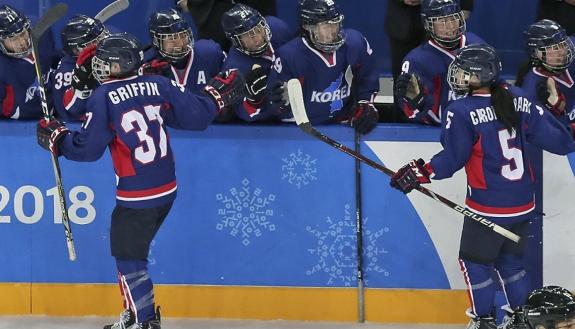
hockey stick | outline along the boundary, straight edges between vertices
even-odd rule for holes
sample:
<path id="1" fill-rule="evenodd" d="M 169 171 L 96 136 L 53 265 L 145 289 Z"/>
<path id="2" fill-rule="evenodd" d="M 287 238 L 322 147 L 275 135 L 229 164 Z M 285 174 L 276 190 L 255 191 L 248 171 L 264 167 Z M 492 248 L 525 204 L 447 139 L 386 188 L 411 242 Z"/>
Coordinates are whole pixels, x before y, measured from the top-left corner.
<path id="1" fill-rule="evenodd" d="M 45 85 L 40 64 L 40 59 L 38 49 L 38 41 L 44 32 L 50 28 L 53 24 L 65 15 L 68 9 L 67 5 L 63 3 L 59 3 L 49 9 L 46 13 L 34 28 L 32 32 L 31 38 L 32 54 L 33 52 L 35 70 L 38 81 L 42 110 L 44 118 L 48 122 L 51 118 L 51 114 L 48 105 L 45 90 Z M 64 227 L 69 257 L 71 261 L 76 260 L 76 255 L 67 208 L 59 163 L 57 155 L 51 151 L 51 156 L 55 179 L 56 181 L 58 198 L 62 215 L 62 223 Z"/>
<path id="2" fill-rule="evenodd" d="M 99 19 L 102 23 L 106 21 L 113 16 L 126 9 L 129 7 L 129 0 L 116 0 L 104 8 L 98 13 L 96 14 L 95 19 Z"/>
<path id="3" fill-rule="evenodd" d="M 289 98 L 293 114 L 297 124 L 303 131 L 360 161 L 391 177 L 395 172 L 388 168 L 354 151 L 316 130 L 311 124 L 307 116 L 303 99 L 303 95 L 300 82 L 296 79 L 291 79 L 287 85 Z M 472 219 L 499 234 L 517 243 L 519 242 L 520 237 L 514 233 L 494 223 L 482 216 L 422 186 L 418 186 L 417 190 L 431 198 Z"/>
<path id="4" fill-rule="evenodd" d="M 356 236 L 357 278 L 358 300 L 358 322 L 363 323 L 365 322 L 364 297 L 364 284 L 363 261 L 363 218 L 362 211 L 361 178 L 361 161 L 355 158 L 355 185 L 356 189 L 355 193 L 356 209 Z M 360 134 L 355 131 L 355 152 L 360 153 Z"/>

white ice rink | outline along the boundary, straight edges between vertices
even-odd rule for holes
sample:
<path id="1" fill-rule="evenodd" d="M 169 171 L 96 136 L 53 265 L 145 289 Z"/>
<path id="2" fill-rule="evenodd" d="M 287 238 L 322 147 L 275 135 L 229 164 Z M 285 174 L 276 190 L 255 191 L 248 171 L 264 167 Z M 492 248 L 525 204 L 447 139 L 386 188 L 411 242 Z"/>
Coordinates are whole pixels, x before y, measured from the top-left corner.
<path id="1" fill-rule="evenodd" d="M 281 320 L 269 321 L 217 320 L 195 320 L 185 319 L 167 318 L 162 320 L 162 329 L 278 329 L 351 329 L 355 328 L 362 329 L 449 329 L 460 329 L 465 328 L 465 325 L 421 325 L 399 324 L 397 325 L 365 323 L 364 324 L 354 323 L 312 322 L 285 321 Z M 21 317 L 11 316 L 9 317 L 0 317 L 0 329 L 100 329 L 106 324 L 111 323 L 117 319 L 94 317 L 57 317 L 31 316 Z"/>

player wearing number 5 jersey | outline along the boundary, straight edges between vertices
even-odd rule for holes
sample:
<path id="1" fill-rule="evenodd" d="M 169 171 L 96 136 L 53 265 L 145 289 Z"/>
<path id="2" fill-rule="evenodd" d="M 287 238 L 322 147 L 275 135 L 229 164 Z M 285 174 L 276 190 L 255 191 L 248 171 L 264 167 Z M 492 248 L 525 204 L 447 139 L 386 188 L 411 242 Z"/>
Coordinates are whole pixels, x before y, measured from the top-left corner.
<path id="1" fill-rule="evenodd" d="M 392 186 L 406 193 L 423 183 L 429 183 L 431 179 L 446 179 L 464 167 L 467 175 L 467 189 L 466 206 L 475 212 L 523 237 L 535 207 L 534 179 L 529 154 L 525 151 L 527 143 L 557 154 L 564 154 L 575 151 L 572 132 L 518 88 L 499 83 L 500 61 L 494 49 L 487 45 L 471 45 L 462 48 L 448 68 L 448 81 L 453 90 L 468 97 L 453 101 L 446 109 L 446 119 L 442 126 L 441 142 L 443 147 L 427 164 L 421 159 L 412 161 L 397 172 L 391 179 Z M 473 220 L 465 219 L 463 226 L 459 255 L 460 264 L 469 290 L 471 308 L 468 313 L 472 318 L 469 328 L 496 328 L 493 316 L 493 303 L 497 285 L 493 280 L 492 275 L 494 268 L 504 286 L 505 295 L 512 310 L 523 304 L 530 290 L 530 282 L 521 260 L 524 238 L 519 244 L 506 240 Z"/>
<path id="2" fill-rule="evenodd" d="M 46 121 L 42 120 L 38 126 L 38 141 L 41 146 L 74 161 L 96 161 L 109 147 L 117 177 L 117 204 L 113 212 L 110 232 L 111 250 L 116 261 L 125 308 L 119 322 L 104 328 L 160 329 L 159 317 L 155 311 L 153 288 L 147 269 L 147 259 L 150 244 L 169 211 L 176 196 L 176 182 L 174 160 L 166 126 L 178 129 L 203 130 L 215 117 L 219 110 L 243 97 L 244 80 L 236 71 L 221 73 L 208 82 L 202 95 L 194 94 L 165 77 L 153 75 L 138 76 L 136 72 L 142 63 L 143 53 L 137 39 L 127 34 L 113 34 L 100 41 L 91 60 L 93 75 L 100 84 L 87 100 L 86 118 L 80 131 L 71 132 L 57 120 Z"/>

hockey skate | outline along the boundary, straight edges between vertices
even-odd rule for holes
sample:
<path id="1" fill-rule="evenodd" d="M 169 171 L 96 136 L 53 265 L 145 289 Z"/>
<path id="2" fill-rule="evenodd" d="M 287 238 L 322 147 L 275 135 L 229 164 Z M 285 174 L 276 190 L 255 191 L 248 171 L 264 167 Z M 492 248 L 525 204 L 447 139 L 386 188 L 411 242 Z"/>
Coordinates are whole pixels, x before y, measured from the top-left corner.
<path id="1" fill-rule="evenodd" d="M 161 329 L 161 321 L 160 306 L 156 307 L 155 318 L 151 320 L 146 321 L 142 323 L 134 324 L 133 327 L 128 328 L 130 329 Z"/>
<path id="2" fill-rule="evenodd" d="M 467 329 L 496 329 L 498 328 L 496 324 L 495 319 L 492 317 L 475 317 L 470 320 L 470 321 L 466 328 Z"/>
<path id="3" fill-rule="evenodd" d="M 135 324 L 136 326 L 135 319 L 135 315 L 130 309 L 126 309 L 120 314 L 120 318 L 119 321 L 113 324 L 104 326 L 103 328 L 106 329 L 134 329 Z"/>
<path id="4" fill-rule="evenodd" d="M 512 311 L 505 309 L 506 314 L 501 325 L 498 326 L 499 329 L 528 329 L 530 328 L 525 321 L 522 310 L 518 310 Z"/>

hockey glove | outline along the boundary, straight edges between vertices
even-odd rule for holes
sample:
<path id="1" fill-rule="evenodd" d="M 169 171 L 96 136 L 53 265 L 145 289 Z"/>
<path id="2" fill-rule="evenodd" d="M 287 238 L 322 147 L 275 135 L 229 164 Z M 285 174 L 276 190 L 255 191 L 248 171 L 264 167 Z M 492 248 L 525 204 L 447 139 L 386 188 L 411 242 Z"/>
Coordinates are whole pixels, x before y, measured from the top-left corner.
<path id="1" fill-rule="evenodd" d="M 251 71 L 247 74 L 246 79 L 246 88 L 247 92 L 246 99 L 253 104 L 258 104 L 262 102 L 265 95 L 267 84 L 267 75 L 269 70 L 265 68 L 255 64 Z"/>
<path id="2" fill-rule="evenodd" d="M 219 73 L 208 82 L 204 88 L 204 93 L 213 99 L 219 111 L 220 111 L 225 107 L 229 106 L 243 99 L 245 95 L 245 81 L 240 72 L 236 69 L 229 70 Z"/>
<path id="3" fill-rule="evenodd" d="M 371 102 L 365 101 L 359 101 L 356 105 L 354 114 L 350 121 L 351 127 L 356 129 L 356 131 L 363 135 L 367 134 L 373 130 L 377 124 L 379 118 L 379 114 L 377 110 Z"/>
<path id="4" fill-rule="evenodd" d="M 37 141 L 40 146 L 49 151 L 59 156 L 58 143 L 60 140 L 70 132 L 61 122 L 56 119 L 52 118 L 49 122 L 44 119 L 40 120 L 37 125 Z"/>
<path id="5" fill-rule="evenodd" d="M 419 78 L 415 74 L 402 73 L 396 80 L 394 83 L 394 90 L 395 96 L 402 99 L 406 101 L 412 109 L 418 109 L 422 104 L 424 100 L 425 93 L 424 92 L 424 88 Z"/>
<path id="6" fill-rule="evenodd" d="M 430 178 L 431 172 L 426 168 L 424 160 L 420 158 L 421 159 L 411 161 L 406 165 L 402 167 L 391 177 L 390 184 L 392 187 L 397 189 L 406 194 L 417 188 L 422 184 L 430 183 Z"/>
<path id="7" fill-rule="evenodd" d="M 565 111 L 566 102 L 564 94 L 559 90 L 557 88 L 555 81 L 550 77 L 545 81 L 540 81 L 537 85 L 537 95 L 538 99 L 541 103 L 545 104 L 554 115 L 558 117 L 564 115 Z"/>
<path id="8" fill-rule="evenodd" d="M 293 116 L 287 95 L 287 91 L 284 82 L 278 81 L 271 86 L 268 96 L 268 100 L 269 104 L 273 111 L 280 115 L 281 118 L 292 118 Z"/>
<path id="9" fill-rule="evenodd" d="M 155 59 L 150 62 L 144 64 L 140 67 L 139 72 L 140 75 L 160 75 L 164 76 L 169 77 L 170 73 L 170 65 L 168 62 Z"/>
<path id="10" fill-rule="evenodd" d="M 74 89 L 78 91 L 93 90 L 97 86 L 97 82 L 92 74 L 92 59 L 96 52 L 96 44 L 84 48 L 77 58 L 75 67 L 73 73 L 71 84 Z"/>

